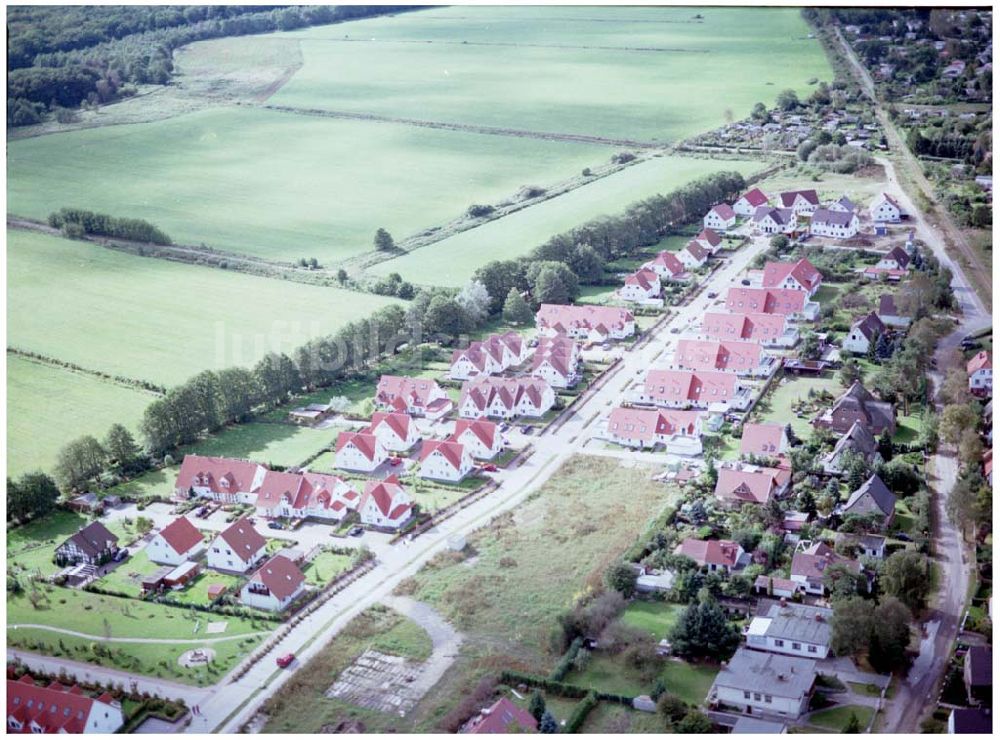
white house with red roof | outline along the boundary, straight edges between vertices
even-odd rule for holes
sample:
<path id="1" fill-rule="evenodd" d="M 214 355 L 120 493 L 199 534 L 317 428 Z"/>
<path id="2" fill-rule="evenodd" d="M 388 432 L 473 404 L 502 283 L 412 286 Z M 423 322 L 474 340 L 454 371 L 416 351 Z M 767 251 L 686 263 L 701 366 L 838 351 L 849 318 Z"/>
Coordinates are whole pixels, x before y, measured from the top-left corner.
<path id="1" fill-rule="evenodd" d="M 522 336 L 516 332 L 510 331 L 503 334 L 494 334 L 481 341 L 472 342 L 468 348 L 455 350 L 452 355 L 449 375 L 452 379 L 463 380 L 478 376 L 500 373 L 525 361 L 530 353 L 530 349 Z"/>
<path id="2" fill-rule="evenodd" d="M 631 311 L 621 308 L 606 306 L 549 304 L 542 304 L 536 314 L 536 326 L 540 334 L 544 336 L 562 335 L 591 342 L 601 342 L 628 338 L 635 333 L 635 320 Z"/>
<path id="3" fill-rule="evenodd" d="M 360 519 L 363 524 L 391 530 L 399 530 L 414 516 L 412 501 L 396 476 L 392 475 L 381 481 L 371 480 L 367 482 L 358 508 Z"/>
<path id="4" fill-rule="evenodd" d="M 967 362 L 967 371 L 969 378 L 969 388 L 975 395 L 992 396 L 992 363 L 990 351 L 982 350 L 975 355 Z"/>
<path id="5" fill-rule="evenodd" d="M 558 335 L 553 337 L 541 337 L 535 348 L 530 371 L 531 376 L 538 378 L 546 382 L 554 388 L 568 388 L 576 384 L 580 378 L 579 368 L 580 360 L 579 346 L 575 341 L 567 337 Z"/>
<path id="6" fill-rule="evenodd" d="M 150 540 L 145 549 L 148 559 L 155 563 L 175 566 L 198 557 L 206 548 L 204 538 L 200 531 L 185 517 L 181 516 L 177 518 L 154 535 Z"/>
<path id="7" fill-rule="evenodd" d="M 822 283 L 822 274 L 807 259 L 803 258 L 793 263 L 789 262 L 769 262 L 765 265 L 761 287 L 768 288 L 800 290 L 806 292 L 811 298 L 816 292 Z"/>
<path id="8" fill-rule="evenodd" d="M 360 494 L 353 487 L 338 476 L 308 471 L 296 474 L 270 471 L 266 477 L 256 503 L 256 514 L 270 518 L 309 518 L 327 521 L 340 521 L 352 510 L 356 508 Z"/>
<path id="9" fill-rule="evenodd" d="M 647 372 L 645 380 L 638 397 L 639 402 L 667 408 L 699 408 L 722 412 L 744 408 L 749 404 L 750 399 L 737 374 L 711 370 L 700 370 L 652 369 Z"/>
<path id="10" fill-rule="evenodd" d="M 266 554 L 266 539 L 258 533 L 252 524 L 245 517 L 237 520 L 219 534 L 211 543 L 207 552 L 207 563 L 209 567 L 223 571 L 245 573 L 264 558 Z"/>
<path id="11" fill-rule="evenodd" d="M 743 287 L 732 287 L 727 291 L 726 308 L 733 313 L 759 313 L 784 315 L 788 321 L 816 320 L 820 308 L 819 304 L 809 300 L 805 292 L 798 290 Z"/>
<path id="12" fill-rule="evenodd" d="M 703 266 L 707 261 L 710 252 L 699 242 L 692 240 L 682 249 L 677 252 L 677 258 L 686 269 L 693 270 Z"/>
<path id="13" fill-rule="evenodd" d="M 763 376 L 770 372 L 772 358 L 764 355 L 762 346 L 758 343 L 738 341 L 680 339 L 673 357 L 674 364 L 680 368 L 698 371 L 715 370 L 730 372 L 740 375 Z"/>
<path id="14" fill-rule="evenodd" d="M 661 280 L 669 280 L 679 282 L 687 281 L 691 277 L 687 272 L 687 267 L 674 252 L 665 250 L 658 253 L 654 259 L 647 262 L 643 265 L 643 269 L 653 271 Z"/>
<path id="15" fill-rule="evenodd" d="M 503 448 L 503 440 L 497 424 L 483 419 L 470 420 L 466 419 L 460 419 L 456 421 L 451 438 L 460 443 L 475 459 L 486 460 L 492 459 L 498 455 Z"/>
<path id="16" fill-rule="evenodd" d="M 710 572 L 730 573 L 737 568 L 744 553 L 743 548 L 736 542 L 725 540 L 702 540 L 687 538 L 676 546 L 673 554 L 687 557 L 694 561 L 701 568 L 705 568 Z"/>
<path id="17" fill-rule="evenodd" d="M 243 604 L 251 607 L 279 613 L 284 610 L 305 591 L 305 576 L 294 562 L 283 555 L 277 554 L 266 561 L 248 580 L 241 590 L 240 597 Z"/>
<path id="18" fill-rule="evenodd" d="M 718 478 L 714 493 L 715 497 L 726 507 L 738 508 L 747 503 L 764 505 L 774 497 L 779 497 L 787 491 L 791 480 L 791 470 L 786 468 L 772 468 L 737 464 L 736 467 L 721 467 L 718 471 Z"/>
<path id="19" fill-rule="evenodd" d="M 736 214 L 732 207 L 726 203 L 722 203 L 712 207 L 704 217 L 703 222 L 704 226 L 718 232 L 723 232 L 736 225 Z"/>
<path id="20" fill-rule="evenodd" d="M 786 425 L 767 423 L 745 423 L 743 426 L 740 447 L 740 452 L 744 455 L 767 456 L 767 457 L 784 455 L 788 451 L 789 443 Z"/>
<path id="21" fill-rule="evenodd" d="M 887 329 L 876 313 L 873 311 L 853 323 L 848 334 L 841 340 L 841 347 L 846 351 L 858 354 L 866 354 L 877 340 L 878 336 L 886 333 Z"/>
<path id="22" fill-rule="evenodd" d="M 703 316 L 702 327 L 702 334 L 713 339 L 757 342 L 767 347 L 792 347 L 798 342 L 799 336 L 797 328 L 786 325 L 785 315 L 775 313 L 734 313 L 708 312 Z"/>
<path id="23" fill-rule="evenodd" d="M 459 413 L 462 418 L 472 419 L 487 417 L 509 419 L 520 416 L 542 417 L 555 404 L 555 393 L 546 381 L 533 377 L 506 378 L 498 377 L 482 377 L 467 381 L 463 385 L 459 405 Z"/>
<path id="24" fill-rule="evenodd" d="M 902 210 L 898 202 L 893 197 L 883 191 L 875 199 L 869 207 L 869 213 L 873 222 L 878 223 L 897 223 L 901 220 Z"/>
<path id="25" fill-rule="evenodd" d="M 528 711 L 519 707 L 504 695 L 488 708 L 482 710 L 465 723 L 461 729 L 462 734 L 507 734 L 536 733 L 538 728 L 538 723 Z"/>
<path id="26" fill-rule="evenodd" d="M 755 210 L 752 220 L 755 229 L 758 233 L 767 234 L 789 234 L 795 231 L 797 224 L 797 216 L 791 208 L 773 208 L 769 206 L 761 206 Z"/>
<path id="27" fill-rule="evenodd" d="M 790 570 L 790 579 L 808 594 L 822 596 L 826 594 L 825 577 L 826 571 L 834 565 L 844 565 L 847 569 L 856 574 L 860 574 L 862 570 L 861 563 L 837 554 L 834 549 L 822 542 L 816 542 L 793 554 Z"/>
<path id="28" fill-rule="evenodd" d="M 451 411 L 454 405 L 447 393 L 434 380 L 423 378 L 416 378 L 404 376 L 382 375 L 376 390 L 375 403 L 381 409 L 398 411 L 425 417 L 431 420 L 438 420 Z"/>
<path id="29" fill-rule="evenodd" d="M 658 274 L 651 269 L 641 268 L 634 273 L 626 277 L 623 286 L 619 291 L 619 295 L 622 300 L 632 302 L 645 303 L 659 299 L 662 289 Z"/>
<path id="30" fill-rule="evenodd" d="M 415 422 L 408 414 L 401 412 L 376 412 L 372 415 L 370 425 L 366 431 L 375 436 L 386 450 L 396 452 L 404 452 L 413 447 L 420 438 Z"/>
<path id="31" fill-rule="evenodd" d="M 714 254 L 722 246 L 722 237 L 716 231 L 711 228 L 703 228 L 691 241 L 697 244 L 710 254 Z"/>
<path id="32" fill-rule="evenodd" d="M 452 482 L 460 481 L 473 470 L 474 466 L 471 451 L 463 444 L 453 438 L 445 440 L 427 440 L 423 443 L 420 456 L 420 466 L 418 475 L 423 478 Z"/>
<path id="33" fill-rule="evenodd" d="M 89 696 L 77 685 L 68 686 L 55 681 L 45 685 L 38 683 L 26 673 L 19 679 L 7 678 L 6 706 L 7 714 L 7 732 L 22 734 L 111 734 L 117 732 L 125 722 L 120 703 L 106 691 L 96 698 Z"/>
<path id="34" fill-rule="evenodd" d="M 387 450 L 377 436 L 366 429 L 360 432 L 354 432 L 342 431 L 338 436 L 335 449 L 335 463 L 336 467 L 347 470 L 371 473 L 385 462 L 389 456 Z"/>
<path id="35" fill-rule="evenodd" d="M 778 197 L 781 208 L 791 209 L 797 215 L 807 215 L 811 214 L 819 207 L 820 203 L 816 190 L 813 189 L 790 191 L 780 193 Z"/>
<path id="36" fill-rule="evenodd" d="M 738 216 L 749 217 L 753 216 L 756 208 L 769 205 L 769 198 L 758 188 L 753 188 L 739 197 L 733 205 L 733 209 Z"/>
<path id="37" fill-rule="evenodd" d="M 702 432 L 701 413 L 697 411 L 669 409 L 652 409 L 633 407 L 618 407 L 612 411 L 607 422 L 606 435 L 609 440 L 619 445 L 641 449 L 653 448 L 658 444 L 664 445 L 667 452 L 680 455 L 695 456 L 702 454 L 701 436 Z"/>
<path id="38" fill-rule="evenodd" d="M 254 503 L 257 491 L 267 470 L 264 466 L 250 461 L 194 455 L 186 455 L 183 461 L 175 483 L 175 496 L 184 499 L 194 496 L 203 497 L 224 503 Z"/>

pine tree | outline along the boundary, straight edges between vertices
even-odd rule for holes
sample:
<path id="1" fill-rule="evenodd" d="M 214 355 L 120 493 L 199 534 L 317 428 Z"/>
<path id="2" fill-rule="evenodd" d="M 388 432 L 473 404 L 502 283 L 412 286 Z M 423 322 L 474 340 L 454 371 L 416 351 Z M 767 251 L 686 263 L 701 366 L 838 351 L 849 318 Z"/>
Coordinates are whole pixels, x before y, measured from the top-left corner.
<path id="1" fill-rule="evenodd" d="M 861 731 L 860 723 L 856 714 L 852 712 L 848 721 L 844 728 L 844 734 L 859 734 Z"/>
<path id="2" fill-rule="evenodd" d="M 543 716 L 546 712 L 546 705 L 543 696 L 539 691 L 536 690 L 532 692 L 529 704 L 529 712 L 538 722 L 542 721 Z"/>
<path id="3" fill-rule="evenodd" d="M 553 715 L 549 712 L 545 711 L 539 723 L 539 732 L 543 734 L 556 734 L 560 730 L 557 722 Z"/>
<path id="4" fill-rule="evenodd" d="M 394 240 L 387 230 L 383 228 L 379 228 L 376 233 L 374 239 L 374 245 L 377 251 L 392 251 L 395 247 Z"/>

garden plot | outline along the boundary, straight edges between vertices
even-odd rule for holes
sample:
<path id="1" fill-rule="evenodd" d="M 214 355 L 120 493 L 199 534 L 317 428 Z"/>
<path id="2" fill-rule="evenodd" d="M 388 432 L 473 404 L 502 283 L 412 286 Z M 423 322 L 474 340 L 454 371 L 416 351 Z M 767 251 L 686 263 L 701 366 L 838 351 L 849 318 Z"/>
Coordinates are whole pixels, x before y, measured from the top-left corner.
<path id="1" fill-rule="evenodd" d="M 399 656 L 390 655 L 369 649 L 356 659 L 354 663 L 346 669 L 326 693 L 327 698 L 340 699 L 365 708 L 387 713 L 397 713 L 402 717 L 409 711 L 430 687 L 422 685 L 420 681 L 423 665 Z"/>

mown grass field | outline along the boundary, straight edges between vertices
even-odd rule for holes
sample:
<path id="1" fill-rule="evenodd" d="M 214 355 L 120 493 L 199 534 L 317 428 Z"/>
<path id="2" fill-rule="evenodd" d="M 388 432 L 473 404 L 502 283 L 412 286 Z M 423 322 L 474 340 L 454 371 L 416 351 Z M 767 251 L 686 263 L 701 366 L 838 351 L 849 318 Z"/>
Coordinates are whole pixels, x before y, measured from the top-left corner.
<path id="1" fill-rule="evenodd" d="M 662 156 L 640 163 L 580 187 L 570 192 L 413 251 L 403 256 L 380 263 L 369 270 L 377 275 L 396 272 L 419 284 L 460 286 L 479 266 L 493 259 L 509 259 L 526 254 L 553 236 L 599 216 L 616 214 L 632 203 L 654 194 L 669 192 L 694 179 L 724 170 L 736 170 L 748 175 L 763 168 L 765 163 L 739 160 L 717 160 Z"/>
<path id="2" fill-rule="evenodd" d="M 145 408 L 156 397 L 150 393 L 106 382 L 90 376 L 7 354 L 7 474 L 15 477 L 34 470 L 50 471 L 61 447 L 82 434 L 92 434 L 101 438 L 112 423 L 120 422 L 135 433 Z M 8 330 L 17 321 L 19 317 L 8 322 Z"/>
<path id="3" fill-rule="evenodd" d="M 796 9 L 589 8 L 581 7 L 455 7 L 366 20 L 347 25 L 306 29 L 285 36 L 300 39 L 304 66 L 270 101 L 274 103 L 522 129 L 670 141 L 723 124 L 729 110 L 737 119 L 747 115 L 756 101 L 772 104 L 779 91 L 789 87 L 805 94 L 812 79 L 829 79 L 831 71 L 818 40 L 806 38 L 810 30 Z"/>
<path id="4" fill-rule="evenodd" d="M 182 382 L 200 370 L 251 364 L 269 351 L 290 351 L 312 337 L 329 333 L 358 316 L 368 314 L 395 299 L 180 264 L 119 253 L 99 246 L 14 229 L 8 232 L 8 344 L 89 368 L 168 385 Z M 76 399 L 61 397 L 60 409 L 73 406 Z"/>
<path id="5" fill-rule="evenodd" d="M 495 202 L 512 195 L 523 185 L 555 182 L 606 161 L 615 151 L 604 146 L 473 134 L 400 125 L 338 120 L 257 109 L 226 107 L 140 124 L 89 129 L 12 142 L 8 152 L 8 212 L 39 219 L 64 206 L 80 207 L 153 221 L 176 241 L 283 260 L 315 257 L 325 266 L 371 249 L 375 230 L 384 226 L 398 239 L 458 217 L 473 202 Z M 195 304 L 208 297 L 188 292 Z M 253 45 L 255 36 L 242 41 Z"/>

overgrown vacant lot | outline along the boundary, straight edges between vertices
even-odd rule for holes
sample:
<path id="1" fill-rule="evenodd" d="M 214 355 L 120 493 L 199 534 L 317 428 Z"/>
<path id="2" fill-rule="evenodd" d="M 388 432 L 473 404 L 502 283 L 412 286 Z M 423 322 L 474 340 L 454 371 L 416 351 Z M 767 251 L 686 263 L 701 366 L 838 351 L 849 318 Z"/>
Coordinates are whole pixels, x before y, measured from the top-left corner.
<path id="1" fill-rule="evenodd" d="M 508 259 L 525 254 L 554 235 L 597 217 L 621 212 L 630 204 L 650 195 L 669 192 L 694 179 L 724 170 L 736 170 L 748 175 L 763 168 L 764 163 L 739 160 L 717 160 L 662 156 L 637 164 L 559 196 L 414 251 L 404 256 L 377 264 L 371 271 L 380 274 L 396 272 L 419 284 L 435 284 L 460 285 L 472 275 L 479 266 L 492 259 Z"/>
<path id="2" fill-rule="evenodd" d="M 551 132 L 566 132 L 669 142 L 723 124 L 728 109 L 738 118 L 747 115 L 756 101 L 771 103 L 783 87 L 806 93 L 811 78 L 829 79 L 831 71 L 818 41 L 806 38 L 810 30 L 796 9 L 589 8 L 579 7 L 455 7 L 360 21 L 348 25 L 311 28 L 287 36 L 300 39 L 305 66 L 269 101 L 278 104 Z M 703 21 L 692 18 L 700 11 Z"/>
<path id="3" fill-rule="evenodd" d="M 7 474 L 14 476 L 33 470 L 50 470 L 58 450 L 65 444 L 83 434 L 104 435 L 111 423 L 120 422 L 135 432 L 145 407 L 155 398 L 152 394 L 103 381 L 90 376 L 43 364 L 7 354 L 7 433 Z"/>
<path id="4" fill-rule="evenodd" d="M 148 123 L 83 130 L 11 142 L 8 155 L 8 212 L 41 219 L 60 207 L 74 206 L 153 221 L 179 243 L 196 244 L 283 260 L 314 257 L 326 265 L 371 249 L 376 228 L 385 227 L 398 239 L 457 217 L 473 202 L 495 202 L 514 194 L 523 184 L 550 184 L 606 161 L 615 151 L 603 146 L 489 136 L 400 125 L 337 120 L 231 106 Z M 252 45 L 258 41 L 253 37 L 241 41 Z"/>
<path id="5" fill-rule="evenodd" d="M 90 368 L 169 385 L 183 381 L 203 369 L 252 364 L 269 350 L 290 351 L 312 337 L 329 333 L 359 315 L 365 315 L 393 301 L 378 296 L 288 282 L 134 256 L 92 245 L 13 229 L 8 232 L 9 310 L 8 344 Z M 78 401 L 51 394 L 52 419 L 62 419 L 63 410 Z M 47 406 L 33 412 L 46 415 Z"/>

